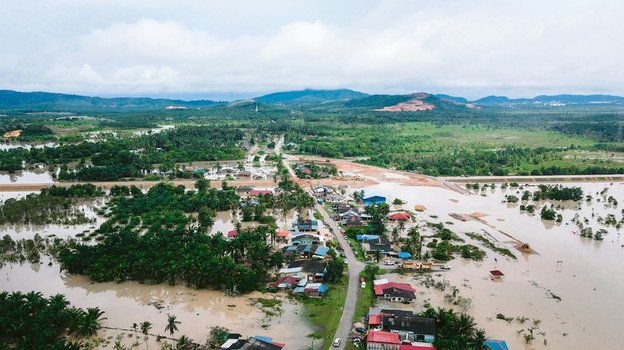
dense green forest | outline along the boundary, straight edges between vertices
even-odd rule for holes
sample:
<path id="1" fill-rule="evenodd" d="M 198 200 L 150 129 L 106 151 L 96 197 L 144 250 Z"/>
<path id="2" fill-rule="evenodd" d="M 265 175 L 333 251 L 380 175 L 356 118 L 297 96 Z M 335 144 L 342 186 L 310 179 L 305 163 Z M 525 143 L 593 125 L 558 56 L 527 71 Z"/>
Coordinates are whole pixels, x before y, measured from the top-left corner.
<path id="1" fill-rule="evenodd" d="M 428 97 L 438 108 L 431 111 L 390 113 L 373 111 L 374 107 L 404 100 L 406 96 L 375 95 L 347 102 L 301 106 L 280 106 L 261 104 L 257 113 L 254 103 L 220 104 L 208 108 L 180 110 L 93 110 L 89 119 L 57 114 L 10 112 L 0 120 L 0 129 L 6 131 L 19 128 L 42 140 L 75 140 L 49 149 L 1 151 L 0 156 L 0 170 L 13 171 L 21 169 L 23 159 L 27 164 L 68 165 L 58 176 L 63 180 L 111 180 L 142 177 L 155 168 L 179 177 L 175 164 L 194 161 L 239 159 L 243 158 L 242 140 L 285 135 L 287 152 L 342 158 L 356 157 L 365 163 L 434 175 L 535 175 L 624 173 L 621 154 L 624 150 L 624 112 L 619 106 L 569 106 L 556 108 L 524 106 L 506 108 L 498 106 L 484 106 L 478 109 L 468 109 L 433 96 Z M 176 125 L 176 129 L 136 136 L 130 131 L 164 124 Z M 84 142 L 91 131 L 116 132 L 116 137 L 101 137 L 98 142 Z"/>

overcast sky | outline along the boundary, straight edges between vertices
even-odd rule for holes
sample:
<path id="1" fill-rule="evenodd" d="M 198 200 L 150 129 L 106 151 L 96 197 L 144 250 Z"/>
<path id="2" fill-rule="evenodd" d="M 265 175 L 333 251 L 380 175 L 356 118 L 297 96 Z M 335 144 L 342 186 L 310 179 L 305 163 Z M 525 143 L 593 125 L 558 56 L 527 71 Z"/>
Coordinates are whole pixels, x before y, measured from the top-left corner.
<path id="1" fill-rule="evenodd" d="M 606 93 L 624 95 L 624 0 L 576 0 L 485 0 L 299 1 L 295 0 L 271 1 L 73 0 L 0 0 L 0 89 L 35 90 L 106 96 L 139 95 L 196 98 L 243 98 L 273 91 L 306 88 L 350 88 L 372 93 L 406 93 L 420 91 L 455 94 L 473 98 L 493 94 L 518 97 L 550 93 Z"/>

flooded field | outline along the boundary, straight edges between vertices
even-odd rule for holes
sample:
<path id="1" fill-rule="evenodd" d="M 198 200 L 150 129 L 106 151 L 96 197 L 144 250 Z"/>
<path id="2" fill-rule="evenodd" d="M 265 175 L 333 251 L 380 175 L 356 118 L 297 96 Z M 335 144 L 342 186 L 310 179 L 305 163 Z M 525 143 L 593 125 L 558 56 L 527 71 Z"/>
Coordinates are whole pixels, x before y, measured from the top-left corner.
<path id="1" fill-rule="evenodd" d="M 537 203 L 536 215 L 520 213 L 519 204 L 502 203 L 506 194 L 519 196 L 516 189 L 488 189 L 477 194 L 461 194 L 441 188 L 400 185 L 386 182 L 366 189 L 374 193 L 387 196 L 389 201 L 399 197 L 407 202 L 402 208 L 411 209 L 419 203 L 427 208 L 424 212 L 416 214 L 420 222 L 449 222 L 446 227 L 457 233 L 470 244 L 481 245 L 461 233 L 470 232 L 488 234 L 502 246 L 506 246 L 518 257 L 517 261 L 497 254 L 486 248 L 487 256 L 481 263 L 456 258 L 449 262 L 451 270 L 433 277 L 439 281 L 444 280 L 457 287 L 461 296 L 472 298 L 472 304 L 469 312 L 492 339 L 505 339 L 512 349 L 567 349 L 596 348 L 619 349 L 624 342 L 624 337 L 619 330 L 624 319 L 624 300 L 621 292 L 624 288 L 624 278 L 619 271 L 624 254 L 624 240 L 617 229 L 599 224 L 597 219 L 611 213 L 621 220 L 623 207 L 605 206 L 604 202 L 595 201 L 603 189 L 608 187 L 607 194 L 624 201 L 624 183 L 567 183 L 563 186 L 578 186 L 595 198 L 590 202 L 564 203 L 564 209 L 556 210 L 564 216 L 561 223 L 541 220 L 539 214 L 542 202 Z M 421 309 L 427 299 L 433 306 L 452 307 L 443 299 L 449 290 L 443 292 L 427 288 L 418 282 L 411 280 L 421 294 L 416 304 L 408 307 Z M 578 213 L 581 218 L 586 218 L 593 230 L 604 228 L 608 232 L 602 241 L 581 237 L 576 226 L 570 221 Z M 522 254 L 514 248 L 516 242 L 508 236 L 529 244 L 537 254 Z M 534 318 L 539 326 L 533 330 L 535 339 L 527 345 L 523 336 L 533 324 Z M 451 213 L 470 214 L 482 220 L 461 221 L 450 217 Z M 500 281 L 490 280 L 489 271 L 495 269 L 503 271 L 505 275 Z M 529 321 L 506 321 L 495 318 L 499 313 L 507 317 L 526 317 Z M 535 185 L 525 188 L 532 192 L 538 189 Z M 409 275 L 400 278 L 412 279 Z"/>
<path id="2" fill-rule="evenodd" d="M 54 183 L 52 176 L 48 173 L 46 169 L 38 169 L 31 171 L 19 171 L 12 173 L 4 172 L 0 172 L 0 184 L 49 184 Z"/>
<path id="3" fill-rule="evenodd" d="M 112 343 L 117 339 L 127 346 L 135 344 L 136 340 L 131 330 L 132 324 L 148 321 L 154 324 L 152 334 L 169 335 L 164 331 L 168 314 L 175 315 L 181 323 L 176 337 L 186 335 L 197 342 L 204 343 L 209 335 L 210 329 L 216 326 L 224 327 L 247 336 L 262 335 L 272 337 L 293 349 L 306 348 L 310 340 L 307 336 L 316 330 L 303 315 L 303 306 L 279 294 L 254 293 L 243 296 L 227 296 L 221 291 L 187 288 L 182 281 L 177 286 L 140 284 L 135 282 L 113 283 L 93 283 L 87 277 L 60 272 L 58 263 L 43 256 L 41 264 L 8 264 L 0 269 L 0 291 L 40 291 L 47 296 L 62 292 L 72 304 L 81 307 L 99 307 L 105 311 L 103 326 L 113 328 L 102 330 L 101 335 Z M 36 234 L 45 237 L 52 235 L 63 238 L 71 237 L 100 225 L 103 219 L 95 214 L 93 206 L 101 206 L 101 201 L 79 206 L 90 217 L 97 217 L 97 223 L 71 226 L 59 225 L 6 225 L 0 227 L 0 235 L 9 234 L 13 239 L 32 238 Z M 227 232 L 233 229 L 232 212 L 218 212 L 212 232 Z M 270 316 L 254 303 L 254 298 L 280 298 L 281 305 L 274 311 L 280 316 Z M 0 202 L 10 198 L 21 198 L 33 192 L 0 192 Z M 285 222 L 283 215 L 278 221 L 279 227 L 287 227 L 296 214 L 292 212 L 287 215 Z M 151 348 L 159 348 L 154 336 L 149 341 Z M 143 335 L 139 335 L 138 343 L 144 347 Z"/>
<path id="4" fill-rule="evenodd" d="M 225 327 L 248 336 L 263 335 L 275 338 L 277 341 L 289 344 L 289 348 L 298 349 L 297 344 L 309 344 L 306 336 L 314 331 L 303 317 L 303 306 L 282 297 L 281 316 L 270 317 L 253 304 L 253 298 L 273 298 L 277 295 L 256 293 L 238 297 L 227 297 L 223 292 L 203 289 L 199 290 L 188 288 L 181 284 L 174 286 L 141 284 L 134 282 L 113 283 L 94 283 L 84 276 L 60 273 L 58 264 L 54 263 L 50 267 L 45 259 L 42 264 L 27 264 L 6 266 L 0 270 L 1 289 L 7 291 L 25 291 L 36 290 L 48 295 L 63 293 L 72 304 L 79 307 L 99 307 L 105 311 L 103 326 L 130 330 L 133 324 L 148 321 L 153 324 L 152 333 L 169 336 L 165 329 L 168 314 L 175 315 L 180 322 L 176 336 L 186 335 L 197 342 L 204 343 L 209 335 L 210 328 L 217 326 Z M 134 342 L 134 338 L 121 337 L 128 346 Z M 104 332 L 114 337 L 123 331 L 109 331 Z M 155 339 L 151 339 L 152 348 L 156 348 Z M 144 346 L 141 334 L 139 345 Z"/>

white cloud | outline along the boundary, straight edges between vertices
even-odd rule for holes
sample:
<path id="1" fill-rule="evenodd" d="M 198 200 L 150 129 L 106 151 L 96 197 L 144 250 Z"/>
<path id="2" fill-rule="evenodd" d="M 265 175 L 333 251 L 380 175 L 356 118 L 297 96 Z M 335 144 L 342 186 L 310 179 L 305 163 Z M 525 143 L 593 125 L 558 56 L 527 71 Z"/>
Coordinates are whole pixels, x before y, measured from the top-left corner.
<path id="1" fill-rule="evenodd" d="M 184 8 L 168 9 L 162 1 L 144 12 L 136 4 L 121 16 L 103 2 L 93 1 L 94 26 L 73 16 L 75 23 L 58 21 L 50 33 L 43 27 L 26 28 L 30 24 L 7 18 L 16 35 L 2 31 L 0 43 L 8 48 L 0 57 L 0 79 L 6 88 L 47 90 L 104 94 L 142 94 L 232 92 L 258 92 L 309 87 L 327 88 L 350 87 L 372 92 L 398 92 L 425 91 L 458 93 L 473 97 L 493 93 L 517 95 L 563 92 L 600 92 L 624 94 L 624 71 L 620 67 L 624 44 L 619 38 L 624 34 L 624 6 L 618 1 L 584 1 L 578 0 L 505 2 L 485 0 L 443 2 L 429 1 L 352 2 L 358 13 L 335 14 L 332 2 L 321 2 L 307 11 L 302 4 L 271 3 L 268 8 L 238 3 L 211 8 L 200 1 L 192 1 L 185 13 Z M 57 8 L 50 7 L 48 17 L 63 16 L 53 11 L 87 11 L 75 2 L 67 1 Z M 35 31 L 38 45 L 23 39 Z M 340 4 L 340 12 L 349 6 Z"/>

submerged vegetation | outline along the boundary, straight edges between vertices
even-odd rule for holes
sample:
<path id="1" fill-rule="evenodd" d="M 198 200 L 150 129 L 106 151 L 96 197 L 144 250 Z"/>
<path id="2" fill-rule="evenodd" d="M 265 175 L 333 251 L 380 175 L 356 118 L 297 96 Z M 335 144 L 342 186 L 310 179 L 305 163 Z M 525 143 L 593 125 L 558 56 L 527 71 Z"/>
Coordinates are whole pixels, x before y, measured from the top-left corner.
<path id="1" fill-rule="evenodd" d="M 30 292 L 26 293 L 18 292 L 0 292 L 0 346 L 8 348 L 23 349 L 79 349 L 83 348 L 80 340 L 94 336 L 100 327 L 101 321 L 105 319 L 101 310 L 96 307 L 84 309 L 73 307 L 63 295 L 59 294 L 47 298 L 38 292 Z"/>
<path id="2" fill-rule="evenodd" d="M 83 211 L 76 207 L 77 200 L 82 199 L 91 199 L 105 195 L 102 190 L 91 184 L 85 184 L 83 185 L 74 185 L 68 188 L 55 186 L 43 190 L 38 194 L 34 193 L 26 196 L 20 199 L 10 198 L 0 205 L 0 224 L 33 224 L 37 225 L 50 224 L 81 224 L 94 222 L 94 218 L 88 218 Z"/>

